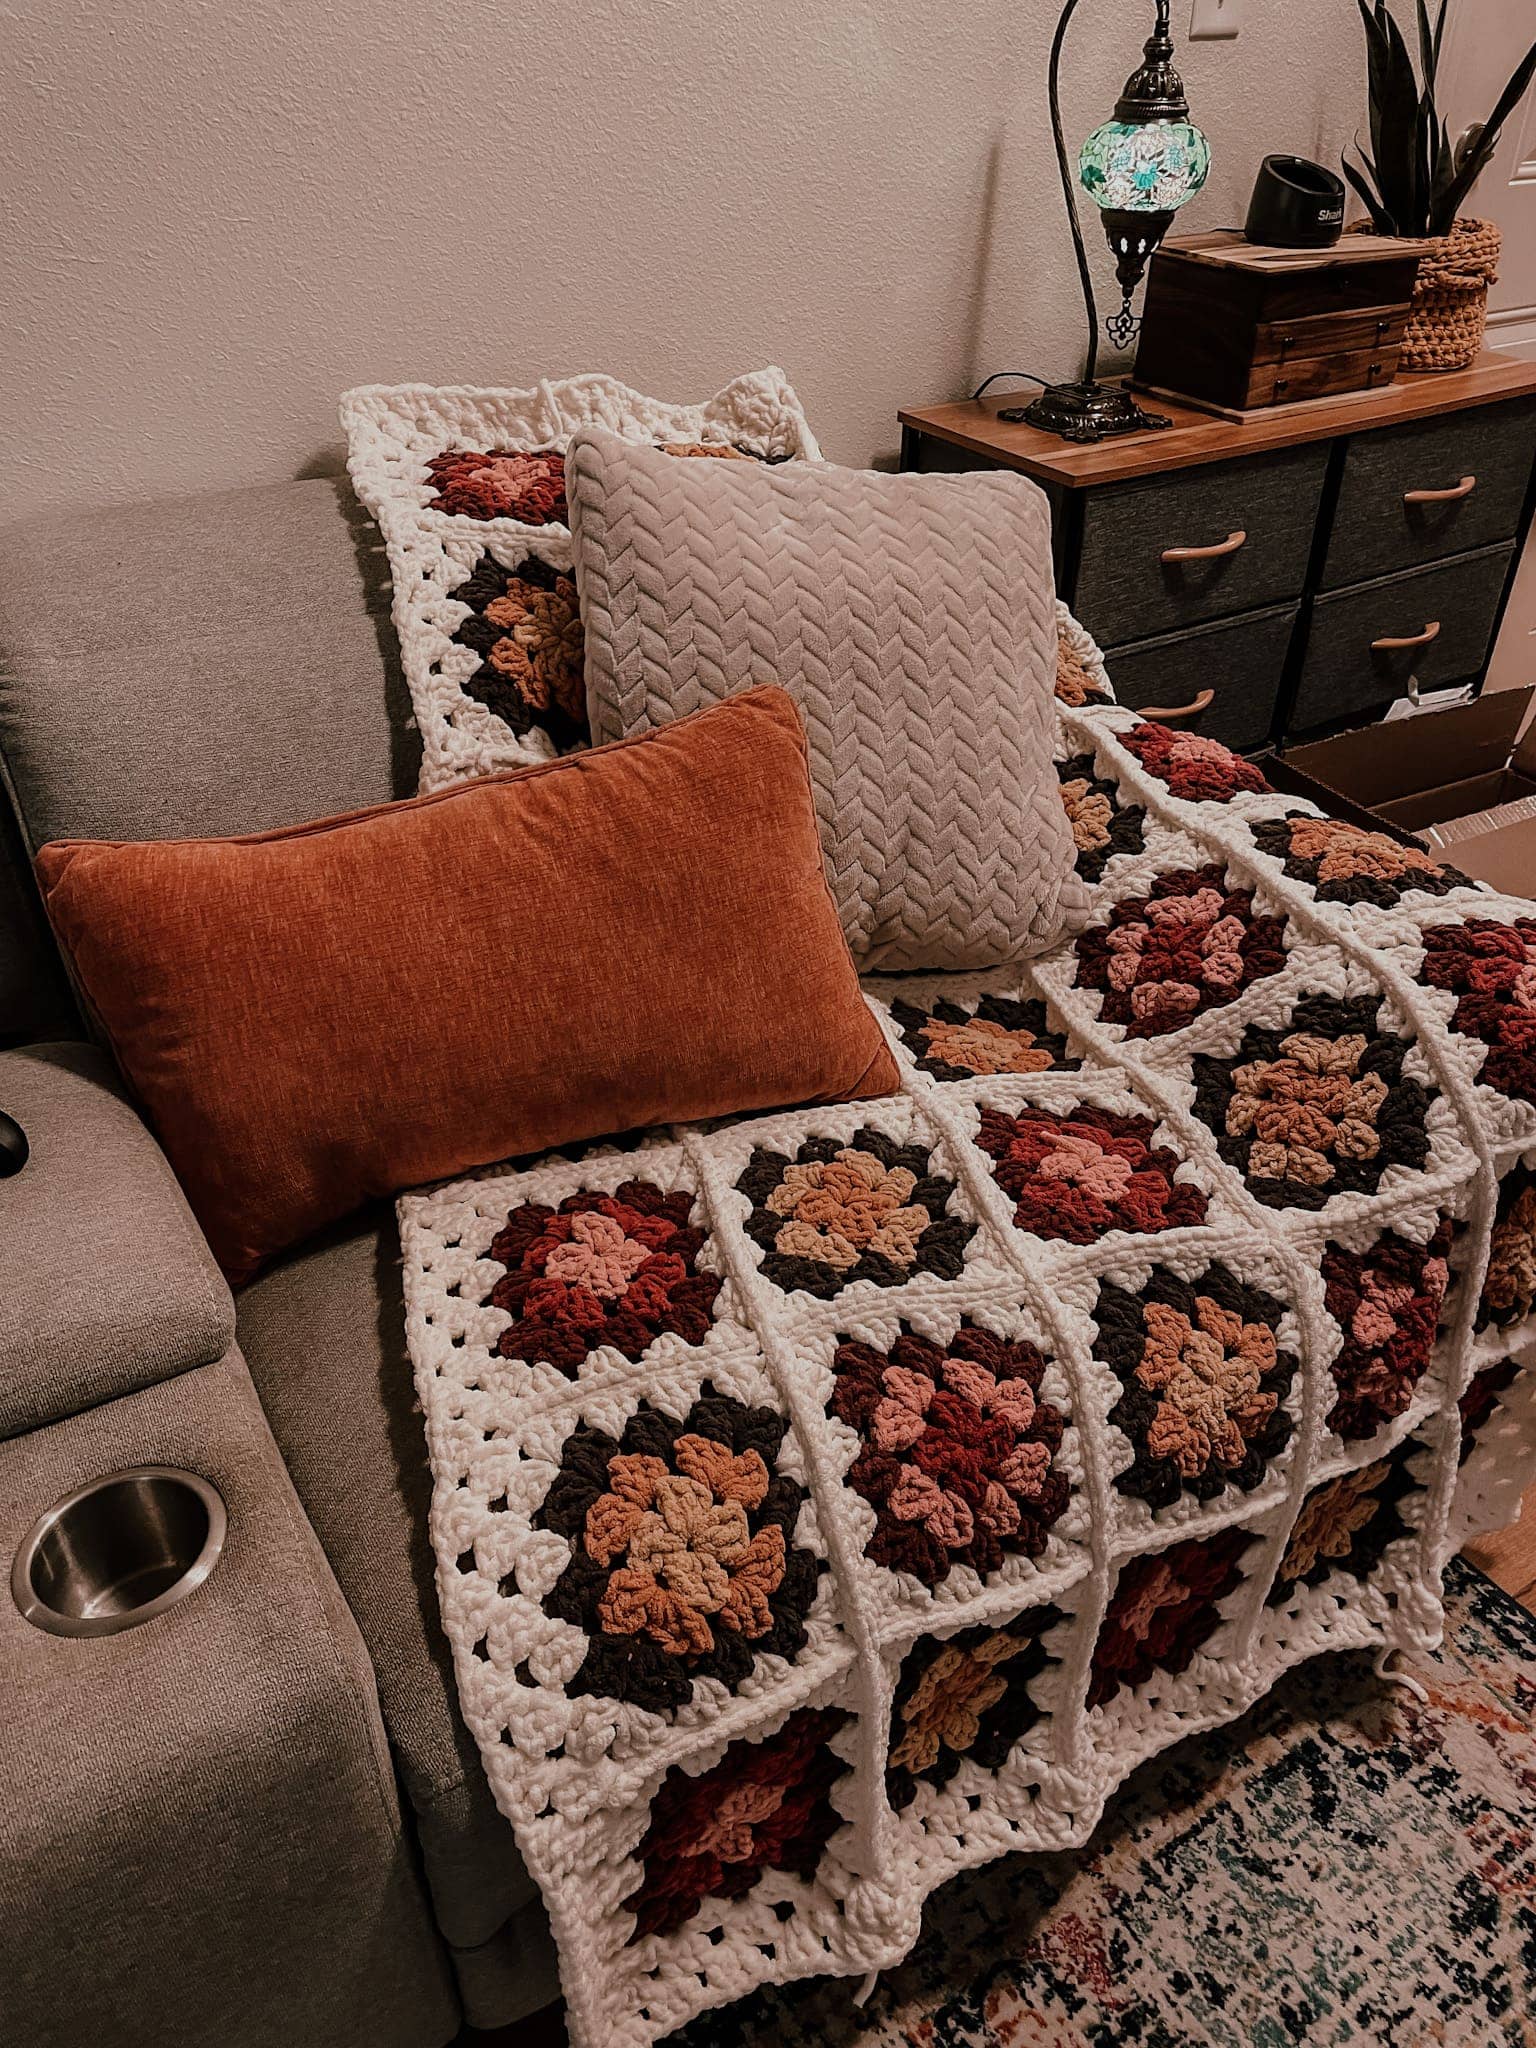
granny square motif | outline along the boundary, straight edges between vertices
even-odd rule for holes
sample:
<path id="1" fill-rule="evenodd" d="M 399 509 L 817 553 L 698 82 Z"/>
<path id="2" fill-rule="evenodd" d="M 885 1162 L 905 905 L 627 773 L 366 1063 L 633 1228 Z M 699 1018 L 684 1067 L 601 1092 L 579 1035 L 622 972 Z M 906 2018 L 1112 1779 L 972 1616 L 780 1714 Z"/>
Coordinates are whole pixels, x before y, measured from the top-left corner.
<path id="1" fill-rule="evenodd" d="M 1242 1713 L 1289 1666 L 1326 1648 L 1429 1648 L 1441 1632 L 1441 1567 L 1470 1531 L 1508 1520 L 1536 1459 L 1536 1374 L 1519 1366 L 1536 1307 L 1536 916 L 1395 840 L 1317 817 L 1223 748 L 1115 708 L 1090 645 L 1062 671 L 1055 768 L 1090 909 L 1085 927 L 1027 966 L 868 983 L 903 1074 L 896 1097 L 652 1133 L 637 1146 L 485 1175 L 401 1200 L 408 1334 L 432 1457 L 439 1594 L 466 1719 L 552 1919 L 577 2048 L 638 2048 L 766 1981 L 879 1970 L 907 1952 L 932 1888 L 988 1857 L 1081 1844 L 1126 1773 L 1161 1747 Z"/>
<path id="2" fill-rule="evenodd" d="M 588 423 L 661 445 L 676 457 L 753 458 L 766 462 L 820 457 L 815 438 L 784 372 L 771 368 L 739 377 L 700 405 L 655 400 L 601 374 L 545 381 L 527 389 L 409 386 L 359 387 L 340 402 L 351 481 L 383 533 L 393 580 L 393 614 L 423 749 L 421 792 L 552 757 L 587 743 L 582 632 L 572 572 L 563 453 L 575 430 Z"/>

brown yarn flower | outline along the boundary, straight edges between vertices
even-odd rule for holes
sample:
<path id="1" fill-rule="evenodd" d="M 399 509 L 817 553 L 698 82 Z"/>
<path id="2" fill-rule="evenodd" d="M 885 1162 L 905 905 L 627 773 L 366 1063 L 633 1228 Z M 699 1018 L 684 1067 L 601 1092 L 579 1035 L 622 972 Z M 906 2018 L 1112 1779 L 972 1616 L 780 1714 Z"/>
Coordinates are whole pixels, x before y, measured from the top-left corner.
<path id="1" fill-rule="evenodd" d="M 1374 1193 L 1389 1166 L 1422 1167 L 1430 1149 L 1424 1119 L 1431 1097 L 1420 1083 L 1402 1074 L 1409 1041 L 1378 1028 L 1379 996 L 1346 1001 L 1314 995 L 1297 1004 L 1288 1030 L 1249 1026 L 1234 1058 L 1195 1057 L 1196 1113 L 1215 1131 L 1222 1157 L 1244 1174 L 1255 1197 L 1268 1206 L 1320 1209 L 1340 1191 Z"/>
<path id="2" fill-rule="evenodd" d="M 1404 1498 L 1421 1490 L 1407 1462 L 1418 1447 L 1410 1437 L 1386 1460 L 1348 1472 L 1316 1489 L 1302 1505 L 1266 1603 L 1274 1607 L 1284 1603 L 1299 1585 L 1317 1586 L 1339 1571 L 1363 1582 L 1375 1570 L 1388 1546 L 1411 1533 L 1399 1510 Z"/>
<path id="3" fill-rule="evenodd" d="M 451 597 L 470 609 L 452 638 L 481 656 L 480 665 L 461 685 L 464 693 L 482 703 L 520 736 L 538 728 L 546 732 L 557 749 L 565 752 L 588 741 L 583 674 L 584 644 L 574 580 L 531 554 L 509 571 L 487 552 Z"/>
<path id="4" fill-rule="evenodd" d="M 1144 843 L 1145 812 L 1140 806 L 1120 804 L 1117 783 L 1096 773 L 1094 756 L 1083 753 L 1056 764 L 1061 798 L 1077 852 L 1075 870 L 1091 886 L 1098 884 L 1110 860 L 1117 855 L 1140 853 Z"/>
<path id="5" fill-rule="evenodd" d="M 1280 1568 L 1280 1576 L 1292 1581 L 1306 1577 L 1321 1560 L 1338 1560 L 1348 1557 L 1354 1535 L 1368 1524 L 1378 1509 L 1376 1493 L 1388 1473 L 1384 1463 L 1345 1474 L 1310 1497 L 1299 1514 Z"/>
<path id="6" fill-rule="evenodd" d="M 1089 671 L 1083 658 L 1073 645 L 1064 629 L 1058 627 L 1058 639 L 1055 690 L 1057 699 L 1071 708 L 1108 703 L 1112 700 Z"/>
<path id="7" fill-rule="evenodd" d="M 1252 825 L 1253 836 L 1262 853 L 1282 862 L 1287 876 L 1311 885 L 1320 901 L 1392 908 L 1411 890 L 1438 897 L 1469 885 L 1466 877 L 1415 846 L 1406 845 L 1381 832 L 1371 831 L 1331 818 L 1292 814 Z"/>
<path id="8" fill-rule="evenodd" d="M 1037 1000 L 1023 1002 L 989 993 L 981 997 L 973 1012 L 945 998 L 926 1008 L 899 999 L 891 1005 L 891 1015 L 920 1070 L 944 1082 L 1004 1073 L 1030 1073 L 1077 1068 L 1081 1062 L 1066 1055 L 1064 1034 L 1049 1028 L 1045 1005 Z"/>
<path id="9" fill-rule="evenodd" d="M 826 1300 L 859 1280 L 895 1287 L 921 1271 L 956 1278 L 976 1226 L 949 1210 L 956 1184 L 932 1171 L 932 1153 L 922 1145 L 902 1146 L 875 1128 L 863 1128 L 846 1144 L 825 1137 L 806 1140 L 794 1159 L 757 1147 L 737 1185 L 753 1204 L 745 1229 L 763 1251 L 762 1274 L 783 1290 L 799 1289 Z"/>
<path id="10" fill-rule="evenodd" d="M 1191 1281 L 1158 1267 L 1135 1293 L 1102 1281 L 1095 1313 L 1099 1331 L 1095 1349 L 1116 1374 L 1123 1391 L 1109 1419 L 1133 1444 L 1135 1461 L 1115 1479 L 1119 1492 L 1143 1498 L 1154 1511 L 1172 1506 L 1185 1492 L 1198 1500 L 1214 1499 L 1232 1486 L 1251 1492 L 1292 1437 L 1293 1421 L 1282 1405 L 1296 1374 L 1297 1358 L 1278 1348 L 1276 1333 L 1285 1305 L 1217 1263 Z"/>
<path id="11" fill-rule="evenodd" d="M 736 460 L 750 460 L 757 459 L 748 451 L 729 444 L 679 441 L 660 444 L 662 453 L 681 458 L 710 458 Z"/>
<path id="12" fill-rule="evenodd" d="M 899 1810 L 912 1803 L 919 1781 L 941 1786 L 952 1780 L 964 1760 L 996 1772 L 1042 1714 L 1029 1689 L 1050 1660 L 1040 1639 L 1064 1618 L 1056 1607 L 1048 1605 L 1026 1611 L 1005 1624 L 974 1626 L 946 1639 L 929 1636 L 919 1640 L 904 1659 L 893 1700 L 885 1785 L 892 1806 Z"/>
<path id="13" fill-rule="evenodd" d="M 607 1695 L 663 1712 L 688 1701 L 697 1677 L 712 1676 L 734 1690 L 763 1653 L 793 1659 L 801 1646 L 820 1567 L 812 1553 L 792 1545 L 805 1490 L 777 1467 L 787 1419 L 768 1408 L 750 1408 L 706 1384 L 692 1410 L 680 1421 L 643 1402 L 618 1439 L 585 1424 L 574 1430 L 535 1524 L 568 1539 L 571 1559 L 544 1603 L 546 1612 L 579 1628 L 590 1638 L 587 1654 L 567 1693 Z"/>

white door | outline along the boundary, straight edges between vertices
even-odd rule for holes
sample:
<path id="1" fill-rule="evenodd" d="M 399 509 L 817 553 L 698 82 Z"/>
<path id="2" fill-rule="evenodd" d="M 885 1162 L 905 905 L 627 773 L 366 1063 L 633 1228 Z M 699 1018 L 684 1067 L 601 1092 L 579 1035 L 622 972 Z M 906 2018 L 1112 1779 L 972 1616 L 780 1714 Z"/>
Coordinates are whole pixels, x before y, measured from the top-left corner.
<path id="1" fill-rule="evenodd" d="M 1535 85 L 1508 121 L 1498 151 L 1469 199 L 1467 212 L 1496 221 L 1504 233 L 1500 280 L 1490 293 L 1489 345 L 1536 359 L 1536 89 Z M 1440 80 L 1452 135 L 1489 114 L 1511 71 L 1536 34 L 1536 11 L 1527 0 L 1451 0 Z M 1536 539 L 1527 548 L 1489 675 L 1489 687 L 1516 687 L 1536 682 Z"/>

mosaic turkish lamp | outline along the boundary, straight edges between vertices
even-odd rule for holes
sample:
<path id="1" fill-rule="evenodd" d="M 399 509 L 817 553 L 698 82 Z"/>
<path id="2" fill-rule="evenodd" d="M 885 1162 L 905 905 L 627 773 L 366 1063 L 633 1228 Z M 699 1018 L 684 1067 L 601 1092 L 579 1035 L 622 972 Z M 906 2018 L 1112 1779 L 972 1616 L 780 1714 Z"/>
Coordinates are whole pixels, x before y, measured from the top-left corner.
<path id="1" fill-rule="evenodd" d="M 1210 150 L 1204 134 L 1187 120 L 1128 121 L 1117 118 L 1098 128 L 1083 145 L 1078 170 L 1084 189 L 1100 209 L 1123 294 L 1122 309 L 1107 322 L 1112 338 L 1125 345 L 1135 332 L 1130 302 L 1152 253 L 1163 240 L 1177 211 L 1200 191 L 1210 171 Z"/>
<path id="2" fill-rule="evenodd" d="M 1123 350 L 1134 339 L 1139 323 L 1132 312 L 1132 298 L 1149 262 L 1180 209 L 1202 189 L 1212 161 L 1206 136 L 1191 123 L 1184 85 L 1173 63 L 1169 0 L 1158 0 L 1154 32 L 1144 45 L 1143 64 L 1126 82 L 1112 119 L 1095 130 L 1081 148 L 1077 166 L 1080 185 L 1099 209 L 1122 291 L 1122 307 L 1104 323 L 1110 339 Z M 1048 387 L 1023 416 L 1032 424 L 1078 442 L 1171 425 L 1168 417 L 1144 412 L 1123 387 L 1097 381 L 1098 319 L 1060 117 L 1059 70 L 1065 32 L 1080 0 L 1066 0 L 1051 53 L 1050 104 L 1064 192 L 1077 253 L 1089 327 L 1089 354 L 1081 382 Z"/>

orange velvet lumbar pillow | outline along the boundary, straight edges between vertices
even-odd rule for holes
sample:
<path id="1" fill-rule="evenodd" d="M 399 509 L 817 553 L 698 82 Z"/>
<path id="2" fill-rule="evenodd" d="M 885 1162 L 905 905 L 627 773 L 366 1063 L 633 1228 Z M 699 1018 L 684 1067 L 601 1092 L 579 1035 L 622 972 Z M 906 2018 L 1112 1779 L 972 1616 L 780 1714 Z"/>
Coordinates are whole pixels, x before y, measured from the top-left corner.
<path id="1" fill-rule="evenodd" d="M 53 842 L 36 859 L 52 925 L 229 1278 L 243 1281 L 267 1259 L 369 1198 L 552 1145 L 666 1121 L 891 1093 L 898 1084 L 893 1058 L 863 998 L 826 884 L 799 715 L 783 690 L 764 686 L 633 740 L 436 794 L 253 837 L 165 842 Z"/>

